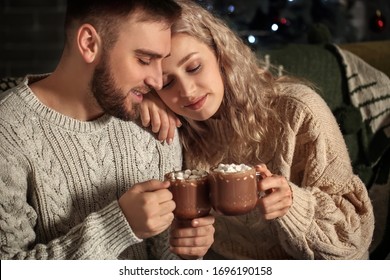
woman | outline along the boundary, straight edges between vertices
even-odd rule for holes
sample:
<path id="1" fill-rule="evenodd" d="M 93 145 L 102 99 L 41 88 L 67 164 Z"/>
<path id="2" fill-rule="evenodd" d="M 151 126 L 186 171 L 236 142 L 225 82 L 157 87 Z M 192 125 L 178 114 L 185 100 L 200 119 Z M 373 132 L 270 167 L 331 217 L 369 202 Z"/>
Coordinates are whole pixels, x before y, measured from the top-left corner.
<path id="1" fill-rule="evenodd" d="M 259 183 L 259 189 L 269 193 L 260 199 L 258 207 L 248 215 L 230 216 L 216 215 L 215 239 L 209 258 L 249 259 L 368 259 L 368 249 L 371 241 L 374 225 L 373 211 L 365 186 L 359 178 L 353 173 L 345 144 L 337 123 L 327 105 L 311 87 L 303 82 L 286 76 L 274 77 L 264 64 L 258 62 L 254 53 L 221 21 L 193 2 L 183 0 L 178 2 L 183 8 L 181 19 L 174 24 L 170 56 L 163 61 L 163 89 L 156 91 L 162 101 L 181 118 L 180 136 L 185 152 L 185 165 L 190 168 L 203 168 L 207 170 L 221 162 L 226 163 L 267 164 L 259 168 L 268 176 Z M 145 124 L 151 119 L 165 122 L 164 111 L 158 111 L 158 100 L 144 103 L 142 117 Z"/>

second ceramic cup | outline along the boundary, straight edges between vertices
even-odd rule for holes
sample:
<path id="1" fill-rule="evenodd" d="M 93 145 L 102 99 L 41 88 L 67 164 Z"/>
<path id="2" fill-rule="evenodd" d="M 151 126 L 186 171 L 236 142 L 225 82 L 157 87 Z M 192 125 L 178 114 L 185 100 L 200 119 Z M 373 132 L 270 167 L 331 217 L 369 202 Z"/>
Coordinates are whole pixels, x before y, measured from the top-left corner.
<path id="1" fill-rule="evenodd" d="M 211 202 L 215 211 L 221 214 L 229 216 L 240 215 L 246 214 L 254 209 L 257 203 L 259 195 L 257 188 L 258 176 L 256 176 L 256 169 L 250 166 L 242 164 L 238 165 L 232 164 L 220 164 L 219 166 L 210 170 L 209 177 Z"/>

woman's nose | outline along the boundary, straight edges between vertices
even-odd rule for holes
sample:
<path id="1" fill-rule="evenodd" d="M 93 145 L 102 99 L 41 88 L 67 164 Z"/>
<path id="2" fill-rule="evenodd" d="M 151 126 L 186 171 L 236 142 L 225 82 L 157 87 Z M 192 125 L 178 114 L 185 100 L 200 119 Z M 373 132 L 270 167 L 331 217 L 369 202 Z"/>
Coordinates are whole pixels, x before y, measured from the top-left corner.
<path id="1" fill-rule="evenodd" d="M 183 96 L 192 96 L 195 90 L 195 88 L 194 83 L 193 83 L 189 80 L 181 80 L 180 83 L 180 95 Z"/>

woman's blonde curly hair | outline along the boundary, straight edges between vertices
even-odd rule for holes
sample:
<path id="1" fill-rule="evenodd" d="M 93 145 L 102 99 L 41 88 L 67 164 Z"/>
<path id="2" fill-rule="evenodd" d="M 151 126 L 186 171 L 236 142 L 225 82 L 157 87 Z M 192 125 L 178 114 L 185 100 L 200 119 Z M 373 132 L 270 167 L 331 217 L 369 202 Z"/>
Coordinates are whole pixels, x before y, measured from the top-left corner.
<path id="1" fill-rule="evenodd" d="M 182 16 L 172 27 L 172 34 L 185 33 L 204 43 L 214 50 L 218 61 L 225 89 L 224 98 L 218 113 L 218 117 L 223 124 L 223 132 L 230 137 L 218 143 L 216 133 L 209 124 L 214 120 L 198 121 L 182 118 L 183 125 L 179 132 L 185 151 L 185 165 L 190 168 L 195 167 L 201 167 L 206 169 L 221 162 L 250 163 L 262 163 L 260 145 L 263 137 L 267 132 L 267 124 L 269 120 L 278 121 L 278 117 L 271 108 L 276 96 L 275 88 L 278 81 L 266 68 L 265 62 L 258 59 L 256 55 L 224 21 L 211 13 L 193 1 L 189 0 L 179 0 L 175 1 L 182 7 Z M 280 78 L 279 82 L 290 79 Z M 282 133 L 282 124 L 280 128 Z"/>

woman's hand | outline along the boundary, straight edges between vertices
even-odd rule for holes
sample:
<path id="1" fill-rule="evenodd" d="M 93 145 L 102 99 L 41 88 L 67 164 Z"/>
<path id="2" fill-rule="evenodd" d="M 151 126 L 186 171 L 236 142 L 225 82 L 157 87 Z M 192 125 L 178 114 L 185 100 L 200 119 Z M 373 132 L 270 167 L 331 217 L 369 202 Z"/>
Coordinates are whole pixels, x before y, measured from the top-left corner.
<path id="1" fill-rule="evenodd" d="M 289 210 L 292 204 L 292 190 L 288 182 L 285 177 L 278 175 L 272 174 L 264 164 L 256 166 L 256 170 L 260 173 L 263 179 L 259 180 L 258 187 L 259 191 L 264 193 L 265 195 L 260 198 L 258 202 L 258 206 L 263 215 L 266 220 L 271 220 L 280 217 L 284 216 Z"/>
<path id="2" fill-rule="evenodd" d="M 179 119 L 162 101 L 156 94 L 151 92 L 145 95 L 143 100 L 140 106 L 140 115 L 143 126 L 148 127 L 151 125 L 153 133 L 158 133 L 157 139 L 161 142 L 165 140 L 169 144 L 171 143 L 174 137 L 175 131 L 176 128 L 181 126 L 181 123 Z"/>
<path id="3" fill-rule="evenodd" d="M 214 234 L 215 230 L 213 226 L 215 219 L 211 214 L 209 216 L 198 218 L 188 222 L 182 222 L 174 220 L 171 231 L 170 238 L 171 251 L 185 259 L 198 259 L 203 257 L 214 242 Z"/>

